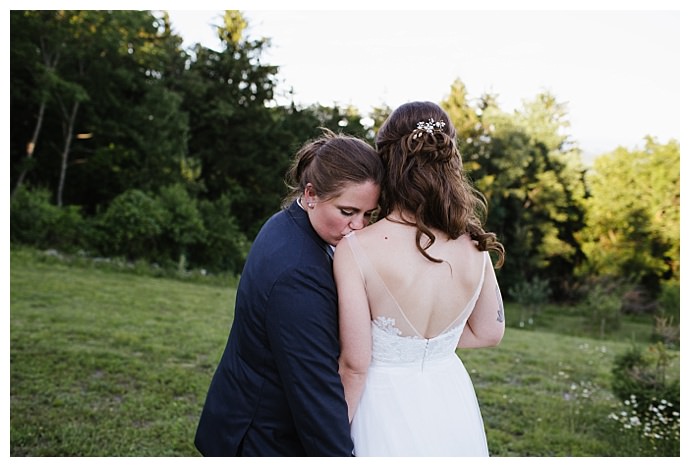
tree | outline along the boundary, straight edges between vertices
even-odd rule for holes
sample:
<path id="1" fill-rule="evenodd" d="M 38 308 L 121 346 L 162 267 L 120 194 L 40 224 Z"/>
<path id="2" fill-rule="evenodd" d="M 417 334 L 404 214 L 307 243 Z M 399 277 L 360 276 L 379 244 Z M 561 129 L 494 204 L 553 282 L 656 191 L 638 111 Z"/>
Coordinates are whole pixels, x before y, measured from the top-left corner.
<path id="1" fill-rule="evenodd" d="M 487 198 L 489 209 L 486 229 L 496 233 L 508 252 L 505 266 L 499 273 L 502 279 L 509 283 L 531 282 L 539 278 L 548 279 L 557 298 L 562 298 L 567 290 L 575 268 L 584 259 L 574 234 L 582 227 L 584 189 L 583 174 L 576 151 L 568 148 L 567 139 L 561 133 L 567 125 L 564 106 L 548 95 L 539 95 L 534 101 L 525 103 L 522 110 L 511 115 L 500 111 L 494 96 L 486 95 L 480 98 L 476 109 L 469 103 L 465 86 L 457 80 L 453 85 L 449 96 L 442 104 L 451 117 L 458 131 L 458 143 L 465 169 L 477 187 Z"/>
<path id="2" fill-rule="evenodd" d="M 586 228 L 582 233 L 583 247 L 588 259 L 588 272 L 597 275 L 622 277 L 637 285 L 641 285 L 653 298 L 660 289 L 660 281 L 679 277 L 680 265 L 680 151 L 678 142 L 674 140 L 662 145 L 648 136 L 644 148 L 640 150 L 629 150 L 621 147 L 596 159 L 593 171 L 586 177 L 591 195 L 587 202 Z"/>
<path id="3" fill-rule="evenodd" d="M 169 33 L 169 24 L 145 11 L 116 11 L 107 13 L 90 24 L 99 24 L 99 35 L 93 39 L 99 46 L 94 46 L 92 60 L 101 64 L 91 68 L 88 77 L 89 105 L 85 108 L 81 132 L 94 137 L 82 141 L 74 153 L 74 177 L 85 190 L 71 190 L 72 199 L 85 205 L 106 204 L 119 193 L 132 188 L 153 192 L 161 187 L 183 181 L 182 169 L 187 151 L 188 128 L 187 115 L 181 110 L 182 96 L 174 88 L 169 75 L 176 75 L 184 64 L 184 55 L 180 48 L 181 39 Z"/>
<path id="4" fill-rule="evenodd" d="M 372 128 L 370 129 L 373 134 L 372 140 L 375 140 L 375 136 L 380 128 L 384 122 L 393 111 L 393 109 L 389 106 L 384 104 L 384 105 L 373 107 L 369 114 L 369 118 L 371 118 L 373 122 Z"/>
<path id="5" fill-rule="evenodd" d="M 167 42 L 182 43 L 168 33 L 149 12 L 141 11 L 60 11 L 12 12 L 11 32 L 13 56 L 12 89 L 34 89 L 28 100 L 18 93 L 12 92 L 12 113 L 20 118 L 12 120 L 11 155 L 19 186 L 29 174 L 35 184 L 54 187 L 58 206 L 67 198 L 70 202 L 88 205 L 92 210 L 100 203 L 107 203 L 131 184 L 129 177 L 135 175 L 134 184 L 160 179 L 179 177 L 180 160 L 185 152 L 187 135 L 185 116 L 179 112 L 179 97 L 163 88 L 161 77 L 179 57 L 165 58 L 172 46 L 162 47 Z M 22 164 L 19 156 L 28 139 L 30 150 L 23 159 L 41 160 L 40 164 Z M 74 184 L 67 183 L 67 169 L 73 170 Z M 156 125 L 156 118 L 168 116 L 164 124 Z M 153 127 L 154 131 L 142 134 Z"/>
<path id="6" fill-rule="evenodd" d="M 272 101 L 276 67 L 261 64 L 261 53 L 268 44 L 267 39 L 249 40 L 244 38 L 246 22 L 238 11 L 226 11 L 222 25 L 216 27 L 218 35 L 222 39 L 223 49 L 218 51 L 196 44 L 193 51 L 196 60 L 191 62 L 179 85 L 184 93 L 183 109 L 189 114 L 190 135 L 188 158 L 199 161 L 200 169 L 199 180 L 205 199 L 217 200 L 223 195 L 228 195 L 235 211 L 238 220 L 244 232 L 255 229 L 257 220 L 264 220 L 269 211 L 266 205 L 266 188 L 282 183 L 282 170 L 287 164 L 273 146 L 274 140 L 271 134 L 276 124 L 272 110 L 267 105 Z M 273 199 L 273 210 L 278 205 Z"/>
<path id="7" fill-rule="evenodd" d="M 26 112 L 31 115 L 29 124 L 33 126 L 30 139 L 26 144 L 25 159 L 18 165 L 19 173 L 12 195 L 20 188 L 28 172 L 34 166 L 34 154 L 42 128 L 46 109 L 53 89 L 59 79 L 54 73 L 59 62 L 64 33 L 62 28 L 45 27 L 53 18 L 53 12 L 30 12 L 16 11 L 10 13 L 10 38 L 12 45 L 10 50 L 11 58 L 10 62 L 11 76 L 16 78 L 10 88 L 12 102 L 23 101 L 21 114 Z M 35 117 L 32 109 L 36 108 Z M 14 110 L 13 117 L 17 117 Z"/>

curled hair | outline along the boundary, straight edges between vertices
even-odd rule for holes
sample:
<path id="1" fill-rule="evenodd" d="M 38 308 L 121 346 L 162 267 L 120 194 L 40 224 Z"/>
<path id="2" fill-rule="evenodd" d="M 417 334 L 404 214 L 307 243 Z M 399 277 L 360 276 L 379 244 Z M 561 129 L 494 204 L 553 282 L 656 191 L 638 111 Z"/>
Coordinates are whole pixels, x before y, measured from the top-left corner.
<path id="1" fill-rule="evenodd" d="M 308 183 L 312 184 L 317 195 L 323 200 L 331 199 L 340 195 L 348 184 L 360 184 L 370 181 L 377 185 L 382 185 L 384 173 L 383 165 L 378 154 L 369 144 L 362 140 L 348 135 L 337 134 L 322 127 L 323 135 L 304 144 L 297 152 L 285 180 L 289 191 L 283 201 L 283 207 L 286 207 L 303 193 Z"/>
<path id="2" fill-rule="evenodd" d="M 482 226 L 488 212 L 486 198 L 471 183 L 463 169 L 461 158 L 456 143 L 456 130 L 446 112 L 439 106 L 431 102 L 411 102 L 397 108 L 382 125 L 376 137 L 376 146 L 386 168 L 381 197 L 381 217 L 386 216 L 396 210 L 413 213 L 414 219 L 401 221 L 417 228 L 416 236 L 417 248 L 429 260 L 436 262 L 442 261 L 432 257 L 426 251 L 436 240 L 431 228 L 439 229 L 454 240 L 466 233 L 475 241 L 480 251 L 491 251 L 498 255 L 497 267 L 502 266 L 505 254 L 504 248 L 494 233 L 485 231 Z M 444 122 L 445 126 L 428 131 L 417 131 L 417 124 L 429 119 Z M 429 238 L 426 244 L 422 246 L 422 234 Z"/>

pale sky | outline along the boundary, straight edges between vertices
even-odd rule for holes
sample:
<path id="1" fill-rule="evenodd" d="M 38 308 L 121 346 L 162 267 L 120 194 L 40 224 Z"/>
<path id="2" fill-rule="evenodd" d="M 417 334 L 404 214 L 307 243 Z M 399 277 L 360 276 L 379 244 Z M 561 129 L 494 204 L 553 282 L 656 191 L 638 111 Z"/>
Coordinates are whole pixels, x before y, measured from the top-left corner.
<path id="1" fill-rule="evenodd" d="M 681 12 L 687 0 L 499 0 L 426 0 L 422 11 L 419 0 L 348 0 L 347 6 L 328 7 L 332 2 L 320 0 L 292 0 L 288 3 L 271 0 L 198 0 L 193 3 L 166 1 L 147 6 L 146 2 L 127 0 L 112 2 L 82 1 L 61 2 L 61 9 L 134 9 L 169 10 L 175 31 L 184 38 L 187 45 L 198 42 L 214 48 L 217 44 L 212 24 L 220 24 L 223 9 L 240 9 L 249 21 L 249 38 L 268 37 L 272 44 L 263 55 L 263 63 L 279 66 L 277 94 L 291 89 L 298 104 L 355 105 L 365 116 L 372 107 L 386 104 L 393 108 L 412 99 L 439 102 L 447 97 L 454 79 L 460 79 L 466 86 L 471 100 L 489 92 L 497 96 L 501 110 L 512 111 L 545 90 L 567 105 L 571 137 L 590 158 L 620 146 L 632 149 L 642 147 L 646 134 L 664 143 L 681 137 L 681 82 L 687 60 L 680 57 L 681 30 Z M 30 0 L 9 0 L 10 9 L 55 9 L 53 2 Z M 392 1 L 396 9 L 381 7 Z"/>
<path id="2" fill-rule="evenodd" d="M 454 80 L 458 78 L 466 85 L 470 98 L 475 99 L 484 93 L 496 93 L 501 110 L 512 111 L 545 90 L 568 106 L 571 136 L 588 155 L 595 155 L 623 146 L 631 149 L 642 146 L 644 137 L 649 134 L 664 143 L 672 138 L 680 140 L 680 113 L 681 106 L 680 11 L 679 2 L 631 2 L 629 10 L 604 11 L 595 9 L 574 11 L 552 10 L 512 11 L 497 9 L 490 11 L 452 9 L 431 11 L 391 10 L 263 10 L 241 9 L 249 23 L 249 38 L 269 37 L 272 44 L 263 55 L 263 63 L 279 66 L 280 91 L 292 88 L 296 101 L 301 104 L 354 105 L 365 115 L 373 106 L 386 104 L 393 108 L 409 100 L 428 100 L 439 102 L 447 96 Z M 200 42 L 215 48 L 217 43 L 211 24 L 220 24 L 222 10 L 182 11 L 169 9 L 173 27 L 189 44 Z"/>

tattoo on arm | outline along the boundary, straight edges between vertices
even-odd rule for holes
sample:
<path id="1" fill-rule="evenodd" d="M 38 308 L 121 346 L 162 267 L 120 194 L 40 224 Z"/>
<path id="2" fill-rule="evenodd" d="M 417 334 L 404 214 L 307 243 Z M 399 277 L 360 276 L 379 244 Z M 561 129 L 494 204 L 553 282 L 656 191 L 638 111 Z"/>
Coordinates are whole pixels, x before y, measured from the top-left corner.
<path id="1" fill-rule="evenodd" d="M 500 289 L 497 285 L 496 288 L 496 292 L 498 304 L 497 319 L 497 321 L 501 323 L 504 322 L 504 311 L 502 299 Z"/>

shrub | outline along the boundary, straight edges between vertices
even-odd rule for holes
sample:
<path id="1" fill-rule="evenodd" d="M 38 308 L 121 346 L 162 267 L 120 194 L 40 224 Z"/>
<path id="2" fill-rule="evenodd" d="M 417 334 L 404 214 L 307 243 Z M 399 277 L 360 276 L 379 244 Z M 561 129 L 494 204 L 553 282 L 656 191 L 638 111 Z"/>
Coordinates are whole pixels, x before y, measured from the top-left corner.
<path id="1" fill-rule="evenodd" d="M 649 347 L 647 353 L 643 354 L 639 348 L 634 348 L 619 356 L 614 360 L 612 391 L 623 404 L 618 413 L 611 413 L 608 417 L 619 423 L 621 431 L 629 431 L 636 434 L 641 442 L 636 447 L 639 455 L 658 455 L 666 456 L 679 454 L 680 420 L 680 383 L 678 378 L 669 378 L 667 374 L 671 359 L 663 344 L 658 343 Z"/>
<path id="2" fill-rule="evenodd" d="M 664 345 L 658 343 L 648 347 L 648 352 L 643 354 L 639 347 L 634 347 L 616 358 L 614 362 L 612 389 L 615 395 L 621 400 L 627 400 L 631 395 L 635 395 L 640 404 L 647 405 L 654 400 L 666 399 L 678 405 L 680 401 L 679 382 L 676 378 L 668 381 L 667 374 L 671 359 Z"/>
<path id="3" fill-rule="evenodd" d="M 59 209 L 50 202 L 51 195 L 49 191 L 45 189 L 30 190 L 24 187 L 20 187 L 11 199 L 10 210 L 10 241 L 37 246 L 43 248 L 49 247 L 49 240 L 52 229 L 59 216 Z"/>
<path id="4" fill-rule="evenodd" d="M 539 278 L 535 278 L 530 281 L 522 281 L 509 288 L 508 292 L 522 307 L 521 317 L 519 325 L 523 328 L 525 324 L 532 324 L 533 320 L 539 313 L 544 303 L 546 303 L 550 295 L 550 289 L 548 281 Z"/>
<path id="5" fill-rule="evenodd" d="M 635 396 L 631 395 L 629 399 L 624 400 L 620 410 L 609 414 L 609 419 L 617 423 L 619 432 L 625 440 L 618 443 L 622 448 L 617 455 L 652 456 L 660 456 L 667 457 L 680 455 L 680 415 L 679 408 L 674 408 L 667 400 L 663 399 L 647 406 L 641 405 Z"/>
<path id="6" fill-rule="evenodd" d="M 205 234 L 204 225 L 195 199 L 191 198 L 185 188 L 180 183 L 163 188 L 158 196 L 157 200 L 164 212 L 162 231 L 163 243 L 161 247 L 168 257 L 177 261 L 179 270 L 184 271 L 186 267 L 187 247 L 193 243 L 203 241 Z"/>
<path id="7" fill-rule="evenodd" d="M 679 321 L 680 317 L 680 282 L 677 280 L 673 280 L 662 283 L 660 295 L 658 299 L 658 310 L 661 314 L 669 316 Z"/>
<path id="8" fill-rule="evenodd" d="M 655 317 L 655 325 L 652 339 L 661 342 L 665 345 L 674 348 L 679 348 L 680 342 L 680 330 L 679 326 L 674 324 L 674 317 L 667 315 L 659 315 Z"/>
<path id="9" fill-rule="evenodd" d="M 607 331 L 612 331 L 620 328 L 621 322 L 621 318 L 622 294 L 620 285 L 614 282 L 602 280 L 591 286 L 588 291 L 583 304 L 589 315 L 591 320 L 591 325 L 599 328 L 599 334 L 602 339 L 605 336 Z"/>
<path id="10" fill-rule="evenodd" d="M 198 242 L 190 246 L 190 261 L 206 268 L 213 272 L 226 272 L 234 274 L 240 273 L 249 250 L 250 243 L 245 235 L 241 232 L 235 217 L 232 213 L 230 200 L 228 196 L 224 195 L 214 202 L 204 200 L 199 203 L 199 209 L 206 231 L 206 235 L 203 242 Z"/>
<path id="11" fill-rule="evenodd" d="M 76 251 L 80 249 L 91 249 L 93 238 L 91 226 L 82 216 L 80 209 L 76 206 L 59 207 L 51 203 L 51 195 L 48 190 L 40 188 L 31 190 L 22 185 L 11 199 L 10 210 L 10 241 L 42 248 L 59 249 L 65 251 Z"/>
<path id="12" fill-rule="evenodd" d="M 624 292 L 621 298 L 621 313 L 629 315 L 635 315 L 652 314 L 656 308 L 656 304 L 650 296 L 649 292 L 640 286 L 636 286 L 630 288 Z"/>
<path id="13" fill-rule="evenodd" d="M 165 220 L 165 211 L 156 200 L 140 190 L 134 189 L 125 192 L 115 198 L 101 218 L 99 224 L 103 232 L 103 242 L 102 249 L 106 254 L 121 255 L 133 260 L 143 258 L 154 260 L 159 259 L 158 245 Z"/>

